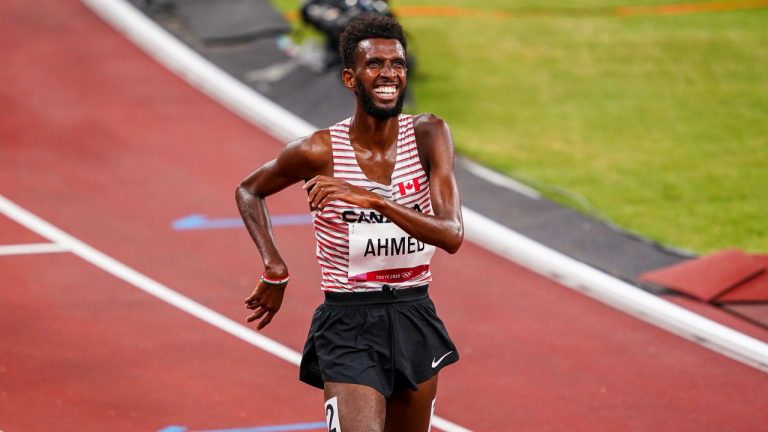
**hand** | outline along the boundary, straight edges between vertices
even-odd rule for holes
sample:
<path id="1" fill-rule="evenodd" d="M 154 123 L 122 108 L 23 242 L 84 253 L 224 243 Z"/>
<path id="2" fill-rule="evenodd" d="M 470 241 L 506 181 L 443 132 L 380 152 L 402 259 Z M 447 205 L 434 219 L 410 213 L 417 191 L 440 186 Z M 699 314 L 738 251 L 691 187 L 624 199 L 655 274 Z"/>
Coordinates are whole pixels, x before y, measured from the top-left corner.
<path id="1" fill-rule="evenodd" d="M 340 200 L 359 207 L 366 208 L 372 208 L 375 200 L 380 199 L 379 195 L 336 178 L 321 175 L 313 178 L 306 183 L 303 188 L 308 191 L 308 198 L 311 208 L 322 210 L 328 202 L 335 200 Z"/>
<path id="2" fill-rule="evenodd" d="M 257 330 L 261 330 L 269 324 L 281 306 L 287 284 L 279 285 L 272 285 L 259 281 L 254 291 L 249 297 L 245 299 L 246 308 L 255 311 L 246 319 L 248 323 L 261 319 L 257 326 Z"/>

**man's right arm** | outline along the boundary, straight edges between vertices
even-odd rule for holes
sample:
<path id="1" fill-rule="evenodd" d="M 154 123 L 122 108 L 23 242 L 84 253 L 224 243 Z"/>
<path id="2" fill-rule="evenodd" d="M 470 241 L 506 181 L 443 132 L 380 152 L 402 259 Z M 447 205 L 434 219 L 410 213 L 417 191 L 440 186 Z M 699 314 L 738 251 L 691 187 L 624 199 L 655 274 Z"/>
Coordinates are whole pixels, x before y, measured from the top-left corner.
<path id="1" fill-rule="evenodd" d="M 287 268 L 276 248 L 272 233 L 271 224 L 265 201 L 265 198 L 300 181 L 305 181 L 322 171 L 328 159 L 327 131 L 319 131 L 309 136 L 302 138 L 286 146 L 276 159 L 268 162 L 245 178 L 236 189 L 236 199 L 239 210 L 248 231 L 261 254 L 267 276 L 274 279 L 280 279 L 287 276 Z"/>
<path id="2" fill-rule="evenodd" d="M 266 197 L 302 180 L 306 180 L 327 170 L 330 151 L 330 137 L 326 129 L 288 145 L 276 159 L 265 164 L 242 181 L 236 191 L 236 201 L 243 220 L 262 257 L 266 277 L 273 280 L 285 279 L 288 275 L 288 269 L 276 247 L 272 232 L 270 220 L 265 201 Z M 286 283 L 271 284 L 260 281 L 251 295 L 245 299 L 246 308 L 254 312 L 247 318 L 248 322 L 260 320 L 257 326 L 259 330 L 268 325 L 282 305 Z"/>

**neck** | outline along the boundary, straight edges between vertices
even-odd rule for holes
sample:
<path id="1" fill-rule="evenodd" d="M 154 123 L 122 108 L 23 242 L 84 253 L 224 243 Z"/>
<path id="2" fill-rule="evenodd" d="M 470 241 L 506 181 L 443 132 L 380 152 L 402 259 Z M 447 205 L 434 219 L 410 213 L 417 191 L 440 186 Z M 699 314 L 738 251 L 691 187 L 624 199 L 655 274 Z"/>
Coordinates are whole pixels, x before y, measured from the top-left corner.
<path id="1" fill-rule="evenodd" d="M 399 128 L 399 120 L 398 116 L 391 117 L 386 119 L 378 119 L 366 113 L 358 106 L 351 121 L 350 130 L 350 138 L 354 137 L 357 143 L 365 143 L 372 146 L 382 148 L 386 148 L 395 142 Z"/>

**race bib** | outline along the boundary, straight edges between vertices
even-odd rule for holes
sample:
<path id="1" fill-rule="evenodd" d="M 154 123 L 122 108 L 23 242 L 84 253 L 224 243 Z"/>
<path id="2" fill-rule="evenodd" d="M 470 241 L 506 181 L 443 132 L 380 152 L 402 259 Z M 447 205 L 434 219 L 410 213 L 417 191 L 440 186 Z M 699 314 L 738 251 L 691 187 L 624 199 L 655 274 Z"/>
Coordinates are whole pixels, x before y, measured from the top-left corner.
<path id="1" fill-rule="evenodd" d="M 394 223 L 349 223 L 349 258 L 348 277 L 350 281 L 369 281 L 385 283 L 393 283 L 404 282 L 417 278 L 428 271 L 431 258 L 435 251 L 435 247 L 420 241 L 409 235 Z"/>

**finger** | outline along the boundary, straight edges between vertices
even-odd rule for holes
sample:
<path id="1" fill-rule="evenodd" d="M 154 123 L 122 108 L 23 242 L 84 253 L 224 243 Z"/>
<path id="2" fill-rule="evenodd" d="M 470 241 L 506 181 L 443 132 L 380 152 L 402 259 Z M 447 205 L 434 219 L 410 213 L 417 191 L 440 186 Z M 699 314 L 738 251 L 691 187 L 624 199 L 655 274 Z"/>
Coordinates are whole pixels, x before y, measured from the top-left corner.
<path id="1" fill-rule="evenodd" d="M 253 298 L 253 299 L 246 303 L 246 305 L 251 306 L 258 306 L 265 303 L 265 299 L 263 293 L 260 293 L 259 296 Z"/>
<path id="2" fill-rule="evenodd" d="M 267 309 L 263 308 L 261 308 L 261 309 L 255 312 L 246 318 L 247 322 L 252 322 L 262 317 L 266 314 L 267 314 Z"/>
<path id="3" fill-rule="evenodd" d="M 320 179 L 315 182 L 308 194 L 308 201 L 312 202 L 312 199 L 324 190 L 335 185 L 332 179 L 329 178 L 325 179 Z"/>
<path id="4" fill-rule="evenodd" d="M 259 303 L 261 298 L 260 295 L 258 295 L 255 293 L 245 299 L 244 303 L 248 305 L 255 303 Z"/>
<path id="5" fill-rule="evenodd" d="M 303 189 L 308 190 L 313 188 L 314 186 L 319 180 L 321 176 L 315 176 L 315 177 L 311 179 L 303 185 Z"/>
<path id="6" fill-rule="evenodd" d="M 342 197 L 342 193 L 333 192 L 335 193 L 330 193 L 325 196 L 318 204 L 316 208 L 320 209 L 322 210 L 328 202 L 338 199 Z"/>
<path id="7" fill-rule="evenodd" d="M 318 208 L 319 203 L 325 199 L 329 194 L 332 194 L 338 191 L 338 188 L 335 186 L 327 186 L 322 188 L 314 197 L 312 203 L 311 202 L 312 207 Z"/>
<path id="8" fill-rule="evenodd" d="M 262 320 L 261 320 L 257 326 L 257 330 L 260 330 L 267 326 L 271 321 L 275 314 L 275 312 L 271 312 Z"/>
<path id="9" fill-rule="evenodd" d="M 311 203 L 316 195 L 320 191 L 321 187 L 319 187 L 316 185 L 311 189 L 309 191 L 307 197 L 307 202 Z"/>
<path id="10" fill-rule="evenodd" d="M 254 302 L 246 304 L 246 309 L 249 309 L 254 310 L 262 306 L 261 305 L 259 302 Z"/>
<path id="11" fill-rule="evenodd" d="M 259 281 L 251 295 L 250 295 L 243 301 L 247 304 L 250 303 L 257 302 L 261 296 L 262 292 L 262 283 L 263 282 Z"/>
<path id="12" fill-rule="evenodd" d="M 258 310 L 249 315 L 248 316 L 245 320 L 249 322 L 259 319 L 259 317 L 264 315 L 265 312 L 264 309 L 259 309 L 261 310 Z"/>
<path id="13" fill-rule="evenodd" d="M 314 208 L 314 201 L 318 198 L 316 198 L 319 192 L 320 193 L 320 187 L 316 187 L 312 190 L 311 190 L 307 197 L 307 201 L 309 204 L 310 208 Z"/>
<path id="14" fill-rule="evenodd" d="M 311 182 L 313 183 L 306 183 L 308 184 L 304 186 L 307 191 L 307 198 L 310 203 L 312 199 L 322 188 L 322 186 L 317 179 L 317 177 L 315 177 Z"/>

